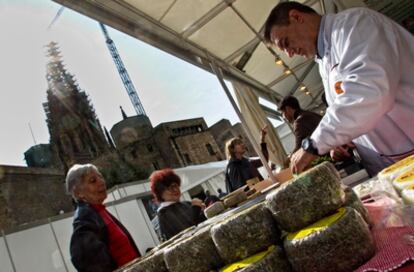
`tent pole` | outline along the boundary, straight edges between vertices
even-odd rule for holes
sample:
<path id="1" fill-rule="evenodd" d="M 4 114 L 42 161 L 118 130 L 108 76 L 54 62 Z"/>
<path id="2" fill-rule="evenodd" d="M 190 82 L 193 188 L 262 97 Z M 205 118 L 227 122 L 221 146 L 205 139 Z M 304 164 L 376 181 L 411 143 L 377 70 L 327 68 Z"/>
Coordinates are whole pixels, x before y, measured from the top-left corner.
<path id="1" fill-rule="evenodd" d="M 225 83 L 223 75 L 221 69 L 213 62 L 215 61 L 210 61 L 210 64 L 213 71 L 217 77 L 221 85 L 232 105 L 238 116 L 245 131 L 257 154 L 259 155 L 260 159 L 268 174 L 273 183 L 278 183 L 278 182 L 275 177 L 272 173 L 272 171 L 262 152 L 253 135 L 249 129 L 246 124 L 246 122 L 230 92 L 230 91 Z"/>

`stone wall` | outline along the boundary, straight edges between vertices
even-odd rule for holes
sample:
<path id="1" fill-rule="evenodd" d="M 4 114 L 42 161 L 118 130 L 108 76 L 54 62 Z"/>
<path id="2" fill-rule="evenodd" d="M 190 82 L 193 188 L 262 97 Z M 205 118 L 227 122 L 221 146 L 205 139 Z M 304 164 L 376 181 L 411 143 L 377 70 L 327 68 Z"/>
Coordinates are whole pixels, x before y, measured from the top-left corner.
<path id="1" fill-rule="evenodd" d="M 224 156 L 211 133 L 207 131 L 197 133 L 178 137 L 175 140 L 180 151 L 184 158 L 186 165 L 201 164 L 214 161 L 219 161 L 224 159 Z"/>
<path id="2" fill-rule="evenodd" d="M 65 174 L 57 170 L 51 169 L 11 166 L 0 165 L 0 229 L 5 229 L 56 215 L 61 211 L 68 212 L 73 210 L 71 199 L 65 192 L 64 182 Z"/>
<path id="3" fill-rule="evenodd" d="M 161 169 L 167 166 L 163 158 L 160 153 L 158 146 L 154 141 L 153 137 L 144 139 L 130 144 L 121 151 L 127 161 L 135 165 L 146 169 L 150 171 Z"/>
<path id="4" fill-rule="evenodd" d="M 249 140 L 240 123 L 236 123 L 235 125 L 231 125 L 230 121 L 226 119 L 223 119 L 212 125 L 209 129 L 216 141 L 223 155 L 225 156 L 225 146 L 227 141 L 235 137 L 240 137 L 243 139 L 248 150 L 247 155 L 250 156 L 257 156 L 252 145 Z M 227 159 L 224 156 L 223 159 Z"/>

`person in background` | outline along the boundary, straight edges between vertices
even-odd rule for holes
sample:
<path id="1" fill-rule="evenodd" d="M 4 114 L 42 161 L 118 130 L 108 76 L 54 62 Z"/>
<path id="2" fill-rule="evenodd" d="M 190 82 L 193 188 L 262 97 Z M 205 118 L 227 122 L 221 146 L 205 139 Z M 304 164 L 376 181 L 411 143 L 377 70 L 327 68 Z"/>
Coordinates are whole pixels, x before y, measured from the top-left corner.
<path id="1" fill-rule="evenodd" d="M 221 198 L 227 195 L 225 192 L 223 192 L 221 188 L 219 188 L 217 189 L 218 197 Z"/>
<path id="2" fill-rule="evenodd" d="M 73 222 L 73 232 L 70 242 L 70 250 L 71 260 L 74 266 L 78 271 L 85 272 L 110 272 L 141 256 L 140 253 L 127 229 L 113 216 L 107 211 L 103 202 L 107 196 L 107 191 L 104 179 L 98 169 L 93 164 L 75 164 L 69 170 L 66 177 L 66 186 L 67 192 L 71 194 L 77 205 Z"/>
<path id="3" fill-rule="evenodd" d="M 194 198 L 191 202 L 185 201 L 180 201 L 181 193 L 180 187 L 181 185 L 181 178 L 171 169 L 164 169 L 153 172 L 150 177 L 150 185 L 152 193 L 156 201 L 160 204 L 157 213 L 160 230 L 163 240 L 167 240 L 185 229 L 203 222 L 206 218 L 203 213 L 205 206 L 201 199 Z"/>
<path id="4" fill-rule="evenodd" d="M 216 195 L 212 195 L 209 190 L 206 190 L 205 193 L 206 197 L 204 201 L 205 206 L 208 207 L 214 203 L 218 201 L 220 201 L 220 200 Z"/>
<path id="5" fill-rule="evenodd" d="M 226 168 L 225 173 L 225 178 L 226 188 L 228 193 L 232 192 L 241 187 L 245 185 L 247 180 L 257 177 L 261 180 L 263 180 L 263 178 L 260 174 L 257 168 L 261 167 L 263 165 L 260 159 L 256 159 L 252 160 L 245 157 L 246 147 L 243 141 L 239 138 L 234 138 L 226 142 L 226 154 L 229 161 Z M 265 139 L 267 132 L 267 127 L 264 127 L 261 131 L 261 150 L 267 162 L 269 156 Z"/>
<path id="6" fill-rule="evenodd" d="M 282 113 L 283 117 L 291 124 L 293 125 L 293 133 L 295 137 L 295 146 L 292 152 L 292 154 L 301 148 L 302 141 L 307 137 L 311 136 L 311 135 L 318 125 L 322 117 L 318 114 L 310 111 L 302 110 L 300 106 L 299 101 L 293 96 L 288 96 L 283 98 L 283 99 L 279 105 L 279 109 Z M 289 161 L 284 164 L 289 166 Z M 287 158 L 290 160 L 290 157 Z"/>
<path id="7" fill-rule="evenodd" d="M 312 135 L 302 141 L 302 147 L 291 156 L 291 168 L 293 173 L 300 173 L 317 157 L 337 147 L 353 142 L 367 171 L 373 175 L 394 162 L 414 153 L 414 128 L 413 124 L 414 110 L 414 36 L 401 26 L 378 12 L 365 8 L 353 8 L 334 14 L 319 15 L 312 8 L 297 2 L 280 2 L 271 12 L 265 24 L 265 41 L 285 51 L 290 56 L 298 55 L 308 58 L 314 58 L 318 62 L 327 101 L 329 105 L 324 116 Z"/>

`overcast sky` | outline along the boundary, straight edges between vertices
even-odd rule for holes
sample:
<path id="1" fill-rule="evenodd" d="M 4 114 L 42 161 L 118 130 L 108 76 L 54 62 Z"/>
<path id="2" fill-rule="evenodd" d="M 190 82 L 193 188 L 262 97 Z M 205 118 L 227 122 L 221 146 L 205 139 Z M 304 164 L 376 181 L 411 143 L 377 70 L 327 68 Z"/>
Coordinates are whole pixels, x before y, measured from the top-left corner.
<path id="1" fill-rule="evenodd" d="M 29 127 L 29 122 L 37 143 L 49 143 L 49 134 L 45 121 L 45 116 L 42 105 L 46 100 L 47 83 L 45 77 L 47 60 L 44 46 L 52 40 L 59 43 L 63 59 L 68 71 L 75 76 L 80 87 L 88 93 L 102 125 L 108 129 L 121 120 L 120 104 L 129 116 L 135 113 L 106 45 L 98 23 L 67 8 L 49 31 L 47 28 L 61 6 L 49 0 L 0 0 L 0 125 L 0 164 L 15 165 L 26 165 L 23 153 L 34 144 Z M 204 117 L 209 126 L 223 118 L 229 119 L 233 123 L 237 122 L 237 117 L 215 76 L 113 29 L 107 28 L 114 41 L 138 93 L 146 112 L 154 126 L 163 122 L 200 117 Z"/>

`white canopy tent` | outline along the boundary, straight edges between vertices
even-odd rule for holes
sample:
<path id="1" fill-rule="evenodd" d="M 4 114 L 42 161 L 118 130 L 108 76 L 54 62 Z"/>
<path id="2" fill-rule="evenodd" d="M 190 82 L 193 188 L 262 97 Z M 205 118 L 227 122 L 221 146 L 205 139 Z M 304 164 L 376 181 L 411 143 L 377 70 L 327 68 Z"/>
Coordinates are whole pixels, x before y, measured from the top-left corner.
<path id="1" fill-rule="evenodd" d="M 297 97 L 303 109 L 319 111 L 325 109 L 321 99 L 323 92 L 323 86 L 318 72 L 318 68 L 313 60 L 307 60 L 299 56 L 288 58 L 284 53 L 277 49 L 268 48 L 263 41 L 262 36 L 265 21 L 272 8 L 278 4 L 280 0 L 159 0 L 155 1 L 151 0 L 53 0 L 88 16 L 180 58 L 199 67 L 216 74 L 240 118 L 253 145 L 263 161 L 263 157 L 258 146 L 249 130 L 258 124 L 247 124 L 244 117 L 247 113 L 241 114 L 224 83 L 223 78 L 241 84 L 254 91 L 256 95 L 275 105 L 271 108 L 263 106 L 261 108 L 269 118 L 280 118 L 280 113 L 276 111 L 276 105 L 283 97 L 289 95 Z M 325 1 L 331 11 L 337 11 L 346 7 L 362 5 L 362 0 L 299 0 L 315 9 L 319 13 L 325 13 Z M 280 164 L 285 156 L 284 150 L 276 150 L 277 154 L 274 158 L 274 162 Z M 281 146 L 279 139 L 275 139 L 273 146 Z"/>
<path id="2" fill-rule="evenodd" d="M 288 94 L 294 94 L 300 101 L 304 108 L 314 108 L 320 104 L 320 98 L 323 88 L 316 66 L 312 60 L 307 60 L 301 57 L 288 58 L 284 53 L 276 49 L 267 48 L 261 39 L 264 23 L 271 9 L 281 1 L 277 0 L 262 0 L 258 1 L 246 0 L 130 0 L 86 0 L 82 1 L 72 0 L 53 0 L 134 37 L 172 54 L 204 69 L 212 72 L 211 62 L 213 62 L 222 70 L 225 79 L 239 81 L 253 88 L 258 96 L 275 103 Z M 314 0 L 302 1 L 322 14 L 324 1 Z M 279 115 L 267 108 L 265 111 L 274 116 Z M 276 60 L 281 61 L 276 64 Z"/>

